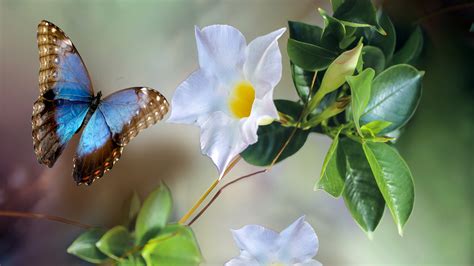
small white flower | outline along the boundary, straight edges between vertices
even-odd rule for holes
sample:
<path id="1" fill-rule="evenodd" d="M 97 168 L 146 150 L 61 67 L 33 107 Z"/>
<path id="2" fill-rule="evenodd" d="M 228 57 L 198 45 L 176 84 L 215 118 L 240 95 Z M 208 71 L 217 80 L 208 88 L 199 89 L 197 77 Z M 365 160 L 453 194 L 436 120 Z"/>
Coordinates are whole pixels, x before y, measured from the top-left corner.
<path id="1" fill-rule="evenodd" d="M 304 221 L 304 216 L 302 216 L 280 233 L 274 231 L 258 225 L 248 225 L 236 230 L 232 230 L 234 239 L 241 252 L 240 256 L 234 258 L 226 263 L 225 266 L 248 266 L 271 265 L 276 266 L 278 265 L 319 266 L 323 265 L 319 262 L 312 259 L 317 253 L 319 246 L 317 235 L 309 223 Z"/>
<path id="2" fill-rule="evenodd" d="M 200 29 L 196 26 L 195 31 L 199 62 L 199 69 L 192 73 L 176 90 L 172 100 L 172 111 L 168 122 L 196 125 L 201 128 L 201 149 L 203 153 L 211 158 L 222 176 L 223 172 L 233 159 L 250 145 L 257 142 L 257 130 L 259 125 L 267 124 L 278 118 L 278 113 L 273 102 L 273 90 L 281 78 L 282 67 L 281 56 L 277 40 L 284 33 L 285 27 L 266 35 L 258 37 L 247 45 L 244 36 L 236 28 L 226 25 L 213 25 Z"/>

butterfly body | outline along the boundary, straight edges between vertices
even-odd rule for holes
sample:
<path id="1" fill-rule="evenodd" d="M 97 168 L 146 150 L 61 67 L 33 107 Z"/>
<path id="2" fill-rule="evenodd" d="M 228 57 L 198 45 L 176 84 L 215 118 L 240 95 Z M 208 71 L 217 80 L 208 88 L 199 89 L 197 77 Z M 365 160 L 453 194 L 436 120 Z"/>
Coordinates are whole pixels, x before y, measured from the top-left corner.
<path id="1" fill-rule="evenodd" d="M 32 125 L 32 134 L 35 153 L 39 162 L 48 166 L 52 167 L 74 134 L 83 131 L 74 157 L 73 178 L 79 184 L 83 183 L 90 184 L 112 168 L 119 159 L 125 145 L 143 129 L 161 120 L 168 110 L 168 101 L 158 92 L 148 87 L 136 87 L 125 89 L 115 92 L 104 98 L 100 92 L 94 95 L 90 78 L 82 59 L 71 41 L 62 30 L 50 22 L 42 21 L 38 26 L 38 45 L 40 56 L 40 66 L 39 79 L 40 95 L 33 106 Z"/>

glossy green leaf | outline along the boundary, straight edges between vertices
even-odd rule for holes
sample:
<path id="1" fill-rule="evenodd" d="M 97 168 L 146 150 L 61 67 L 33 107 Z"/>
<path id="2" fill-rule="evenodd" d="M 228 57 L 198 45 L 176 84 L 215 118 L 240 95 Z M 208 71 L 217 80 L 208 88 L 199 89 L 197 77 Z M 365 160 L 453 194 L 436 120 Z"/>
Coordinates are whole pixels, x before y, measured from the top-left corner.
<path id="1" fill-rule="evenodd" d="M 363 149 L 378 186 L 397 226 L 400 235 L 402 235 L 402 230 L 412 211 L 414 200 L 414 187 L 412 175 L 407 165 L 395 148 L 385 143 L 367 142 L 363 144 Z"/>
<path id="2" fill-rule="evenodd" d="M 379 11 L 377 13 L 381 27 L 386 31 L 386 35 L 379 34 L 375 29 L 369 28 L 363 29 L 364 33 L 365 39 L 368 45 L 372 46 L 377 47 L 383 52 L 385 56 L 386 62 L 390 61 L 393 55 L 395 49 L 396 41 L 396 34 L 395 29 L 389 17 L 383 12 Z"/>
<path id="3" fill-rule="evenodd" d="M 375 120 L 377 121 L 372 121 L 367 124 L 363 125 L 361 128 L 361 130 L 364 136 L 370 136 L 374 137 L 376 136 L 386 128 L 392 124 L 391 122 L 383 121 Z"/>
<path id="4" fill-rule="evenodd" d="M 327 14 L 325 10 L 318 8 L 318 10 L 324 21 L 324 27 L 321 38 L 321 42 L 323 46 L 328 48 L 333 47 L 339 47 L 340 42 L 342 42 L 346 35 L 345 26 L 338 20 L 334 18 Z"/>
<path id="5" fill-rule="evenodd" d="M 300 22 L 288 21 L 290 38 L 299 41 L 316 45 L 321 46 L 321 40 L 322 30 L 320 27 Z M 292 73 L 292 78 L 297 92 L 300 98 L 303 102 L 307 101 L 313 78 L 315 71 L 307 71 L 290 61 L 290 65 Z"/>
<path id="6" fill-rule="evenodd" d="M 345 159 L 343 154 L 341 154 L 342 150 L 338 145 L 339 141 L 339 131 L 334 138 L 332 143 L 326 155 L 321 171 L 320 178 L 313 189 L 323 189 L 328 193 L 335 197 L 339 197 L 343 191 L 345 176 L 345 163 L 344 165 Z"/>
<path id="7" fill-rule="evenodd" d="M 148 266 L 159 265 L 199 265 L 202 260 L 202 256 L 198 244 L 190 227 L 181 225 L 168 225 L 163 230 L 158 237 L 149 240 L 146 244 L 142 252 L 142 255 Z"/>
<path id="8" fill-rule="evenodd" d="M 377 75 L 383 71 L 385 67 L 385 63 L 386 63 L 384 54 L 383 53 L 379 48 L 372 46 L 364 46 L 362 50 L 363 66 L 365 68 L 371 68 L 375 70 L 375 74 Z"/>
<path id="9" fill-rule="evenodd" d="M 361 144 L 347 138 L 340 138 L 339 145 L 344 153 L 345 167 L 345 180 L 343 194 L 344 201 L 354 219 L 361 228 L 371 237 L 371 233 L 375 230 L 379 222 L 383 215 L 385 204 L 369 165 L 365 157 Z"/>
<path id="10" fill-rule="evenodd" d="M 321 42 L 322 30 L 323 29 L 318 26 L 312 25 L 301 22 L 291 21 L 289 21 L 288 24 L 289 28 L 289 32 L 290 38 L 301 42 L 312 44 L 316 45 L 321 46 Z"/>
<path id="11" fill-rule="evenodd" d="M 128 231 L 124 226 L 115 226 L 115 227 L 106 232 L 100 239 L 96 244 L 96 247 L 103 253 L 112 258 L 116 260 L 120 260 L 123 255 L 127 252 L 132 250 L 134 245 L 134 239 Z"/>
<path id="12" fill-rule="evenodd" d="M 375 120 L 391 122 L 392 124 L 383 130 L 381 133 L 382 134 L 398 129 L 407 123 L 415 111 L 421 97 L 422 79 L 424 72 L 421 72 L 409 65 L 401 65 L 393 66 L 385 70 L 375 78 L 372 84 L 371 98 L 361 118 L 361 124 L 366 124 Z"/>
<path id="13" fill-rule="evenodd" d="M 291 62 L 290 61 L 290 65 L 292 77 L 293 82 L 299 97 L 303 102 L 307 102 L 308 101 L 308 97 L 311 90 L 311 87 L 314 75 L 315 72 L 305 70 Z"/>
<path id="14" fill-rule="evenodd" d="M 265 126 L 260 126 L 257 132 L 258 136 L 258 141 L 254 144 L 250 146 L 240 154 L 248 163 L 259 166 L 265 166 L 270 165 L 291 134 L 294 129 L 293 127 L 284 127 L 278 122 L 273 122 L 272 124 Z M 282 153 L 277 162 L 284 160 L 298 151 L 305 143 L 310 130 L 305 130 L 297 129 L 293 137 Z M 302 105 L 298 103 L 286 100 L 276 100 L 275 105 L 279 111 L 289 115 L 298 119 L 302 110 Z"/>
<path id="15" fill-rule="evenodd" d="M 171 210 L 172 206 L 172 201 L 170 192 L 168 188 L 165 184 L 161 184 L 151 193 L 150 193 L 144 202 L 142 207 L 138 215 L 136 223 L 135 231 L 137 243 L 141 245 L 145 243 L 149 239 L 155 236 L 166 224 L 170 215 Z"/>
<path id="16" fill-rule="evenodd" d="M 421 53 L 423 46 L 423 35 L 420 27 L 416 27 L 416 28 L 405 43 L 402 48 L 397 51 L 394 55 L 390 63 L 392 65 L 401 64 L 405 63 L 410 64 L 414 63 Z"/>
<path id="17" fill-rule="evenodd" d="M 299 41 L 289 38 L 287 46 L 287 51 L 291 61 L 302 68 L 309 71 L 314 71 L 321 70 L 327 68 L 330 63 L 337 57 L 337 53 L 317 45 L 312 44 Z"/>
<path id="18" fill-rule="evenodd" d="M 353 121 L 360 136 L 363 136 L 360 129 L 359 120 L 366 107 L 368 103 L 370 98 L 372 81 L 375 75 L 375 71 L 371 68 L 367 68 L 358 75 L 354 76 L 347 76 L 346 79 L 351 89 L 351 108 L 353 119 Z"/>
<path id="19" fill-rule="evenodd" d="M 386 34 L 383 28 L 380 26 L 376 16 L 376 10 L 374 6 L 370 0 L 345 0 L 334 12 L 333 16 L 347 26 L 356 27 L 371 27 L 377 30 L 380 34 L 384 35 Z"/>
<path id="20" fill-rule="evenodd" d="M 105 230 L 94 228 L 96 229 L 91 229 L 87 231 L 82 234 L 68 247 L 67 252 L 80 258 L 86 261 L 97 264 L 105 262 L 109 258 L 104 254 L 96 247 L 96 243 L 102 236 L 105 232 Z"/>
<path id="21" fill-rule="evenodd" d="M 470 28 L 470 32 L 474 32 L 474 23 L 472 23 Z"/>

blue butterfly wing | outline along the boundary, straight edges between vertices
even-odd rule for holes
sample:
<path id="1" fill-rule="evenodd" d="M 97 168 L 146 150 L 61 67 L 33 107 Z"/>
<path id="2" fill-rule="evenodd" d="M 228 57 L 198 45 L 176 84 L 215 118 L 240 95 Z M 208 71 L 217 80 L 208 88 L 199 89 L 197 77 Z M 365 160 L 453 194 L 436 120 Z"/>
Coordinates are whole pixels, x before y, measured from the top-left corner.
<path id="1" fill-rule="evenodd" d="M 32 123 L 32 134 L 35 153 L 39 162 L 52 167 L 70 139 L 80 128 L 86 116 L 93 97 L 93 92 L 89 76 L 80 56 L 71 41 L 62 30 L 50 22 L 42 21 L 38 26 L 38 32 L 37 36 L 40 59 L 39 81 L 40 95 L 33 106 Z"/>
<path id="2" fill-rule="evenodd" d="M 124 146 L 143 129 L 158 122 L 168 111 L 169 105 L 165 97 L 155 90 L 148 88 L 137 87 L 135 88 L 130 88 L 115 92 L 102 100 L 83 131 L 76 153 L 74 160 L 74 166 L 73 175 L 76 182 L 90 184 L 97 178 L 101 177 L 104 173 L 111 169 L 120 157 Z"/>
<path id="3" fill-rule="evenodd" d="M 78 52 L 69 38 L 60 28 L 51 23 L 43 20 L 38 26 L 37 40 L 40 58 L 40 70 L 39 74 L 40 94 L 43 95 L 49 92 L 54 94 L 54 99 L 61 99 L 75 101 L 81 101 L 90 102 L 94 95 L 93 90 L 88 72 Z"/>
<path id="4" fill-rule="evenodd" d="M 84 129 L 81 136 L 79 144 L 77 148 L 73 163 L 73 179 L 79 184 L 83 183 L 90 184 L 97 178 L 101 177 L 105 172 L 111 169 L 113 165 L 120 157 L 123 148 L 113 141 L 110 129 L 105 120 L 103 113 L 98 108 L 91 117 Z"/>

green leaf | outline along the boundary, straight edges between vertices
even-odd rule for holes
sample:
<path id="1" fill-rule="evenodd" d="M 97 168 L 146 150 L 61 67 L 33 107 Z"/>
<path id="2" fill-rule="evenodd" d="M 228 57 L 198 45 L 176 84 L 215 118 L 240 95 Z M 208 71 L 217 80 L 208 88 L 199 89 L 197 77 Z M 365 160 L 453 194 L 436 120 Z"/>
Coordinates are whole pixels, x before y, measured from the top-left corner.
<path id="1" fill-rule="evenodd" d="M 391 122 L 383 121 L 375 120 L 377 121 L 372 121 L 367 124 L 363 125 L 361 128 L 361 132 L 362 132 L 364 136 L 370 136 L 374 137 L 376 136 L 383 130 L 392 124 Z"/>
<path id="2" fill-rule="evenodd" d="M 421 53 L 423 46 L 423 35 L 420 27 L 418 26 L 413 32 L 408 39 L 401 49 L 396 52 L 391 60 L 390 65 L 403 64 L 403 63 L 410 64 L 414 63 Z"/>
<path id="3" fill-rule="evenodd" d="M 375 30 L 371 28 L 367 28 L 363 29 L 365 38 L 368 45 L 377 47 L 382 50 L 385 56 L 386 62 L 390 61 L 393 55 L 395 49 L 396 41 L 396 34 L 395 29 L 389 17 L 384 13 L 380 11 L 376 13 L 379 18 L 380 24 L 386 32 L 386 35 L 381 35 Z"/>
<path id="4" fill-rule="evenodd" d="M 315 71 L 324 69 L 337 57 L 337 53 L 329 50 L 320 46 L 295 40 L 290 38 L 287 45 L 287 51 L 291 61 L 302 68 L 309 71 Z"/>
<path id="5" fill-rule="evenodd" d="M 414 200 L 414 186 L 411 172 L 405 162 L 396 150 L 396 149 L 384 143 L 367 142 L 363 144 L 363 149 L 378 186 L 397 226 L 400 235 L 404 234 L 402 230 L 412 211 Z"/>
<path id="6" fill-rule="evenodd" d="M 293 82 L 299 97 L 304 103 L 308 101 L 308 97 L 311 90 L 311 87 L 314 75 L 315 72 L 307 71 L 303 69 L 291 62 L 290 61 L 290 65 Z"/>
<path id="7" fill-rule="evenodd" d="M 328 15 L 324 9 L 318 8 L 318 10 L 324 21 L 324 27 L 321 38 L 322 45 L 327 48 L 334 47 L 339 47 L 340 42 L 342 42 L 346 35 L 345 26 L 338 20 Z"/>
<path id="8" fill-rule="evenodd" d="M 120 220 L 123 225 L 129 228 L 133 225 L 134 225 L 136 217 L 137 216 L 140 209 L 141 204 L 140 199 L 136 191 L 133 191 L 133 193 L 127 200 L 126 199 L 122 205 L 122 209 L 128 210 L 127 211 L 127 212 L 122 214 Z"/>
<path id="9" fill-rule="evenodd" d="M 288 23 L 289 28 L 289 32 L 290 38 L 301 42 L 312 44 L 319 46 L 321 45 L 321 43 L 322 29 L 318 26 L 307 24 L 302 22 L 290 21 Z"/>
<path id="10" fill-rule="evenodd" d="M 104 234 L 105 230 L 94 228 L 96 229 L 91 229 L 87 231 L 82 234 L 68 247 L 67 252 L 80 258 L 86 261 L 97 264 L 105 262 L 109 258 L 104 254 L 96 247 L 96 243 L 101 237 Z"/>
<path id="11" fill-rule="evenodd" d="M 144 202 L 142 207 L 139 213 L 137 218 L 135 231 L 137 243 L 140 245 L 144 244 L 148 240 L 156 235 L 166 224 L 170 215 L 171 210 L 172 206 L 172 201 L 169 189 L 166 185 L 162 183 L 151 193 L 148 196 Z"/>
<path id="12" fill-rule="evenodd" d="M 343 191 L 345 176 L 344 178 L 345 172 L 344 156 L 345 155 L 341 154 L 342 150 L 338 145 L 339 141 L 339 131 L 334 138 L 332 143 L 326 155 L 321 171 L 320 178 L 313 189 L 323 189 L 328 193 L 335 197 L 339 197 Z"/>
<path id="13" fill-rule="evenodd" d="M 291 134 L 294 129 L 293 127 L 284 127 L 278 122 L 273 122 L 272 124 L 265 126 L 260 126 L 257 132 L 258 136 L 258 141 L 254 144 L 250 146 L 240 154 L 248 163 L 258 166 L 265 166 L 270 165 Z M 282 153 L 277 162 L 284 160 L 298 151 L 305 143 L 310 130 L 305 130 L 297 129 L 292 139 Z M 301 104 L 286 100 L 276 100 L 275 104 L 278 110 L 293 117 L 297 120 L 301 114 L 302 108 Z"/>
<path id="14" fill-rule="evenodd" d="M 470 28 L 470 32 L 474 32 L 474 23 L 472 23 Z"/>
<path id="15" fill-rule="evenodd" d="M 385 70 L 375 78 L 372 84 L 371 98 L 364 113 L 361 117 L 361 124 L 365 124 L 377 120 L 391 122 L 392 124 L 379 133 L 383 134 L 395 130 L 405 125 L 414 113 L 421 97 L 422 79 L 424 72 L 421 72 L 409 65 L 401 65 L 393 66 Z"/>
<path id="16" fill-rule="evenodd" d="M 360 118 L 366 107 L 368 103 L 370 98 L 372 81 L 375 75 L 375 71 L 371 68 L 367 68 L 357 76 L 347 76 L 346 79 L 351 89 L 351 108 L 353 116 L 353 120 L 357 130 L 360 136 L 363 136 L 362 131 L 361 133 L 359 122 Z"/>
<path id="17" fill-rule="evenodd" d="M 376 15 L 376 10 L 371 1 L 369 0 L 345 0 L 335 11 L 333 15 L 336 19 L 340 20 L 344 25 L 354 27 L 371 27 L 378 31 L 380 34 L 384 35 L 386 34 L 383 28 L 379 24 Z"/>
<path id="18" fill-rule="evenodd" d="M 290 38 L 299 41 L 316 45 L 321 47 L 321 41 L 322 29 L 319 27 L 300 22 L 288 21 L 289 28 Z M 300 98 L 303 102 L 307 102 L 313 78 L 315 71 L 307 71 L 290 61 L 290 65 L 292 73 L 292 78 L 297 92 Z"/>
<path id="19" fill-rule="evenodd" d="M 143 258 L 140 254 L 132 254 L 134 255 L 129 255 L 127 258 L 123 259 L 120 261 L 118 263 L 119 266 L 145 266 L 146 264 L 145 260 Z"/>
<path id="20" fill-rule="evenodd" d="M 385 66 L 385 57 L 383 53 L 379 48 L 372 46 L 364 46 L 362 50 L 362 55 L 364 64 L 364 68 L 372 68 L 375 70 L 375 74 L 377 75 L 384 70 Z"/>
<path id="21" fill-rule="evenodd" d="M 372 233 L 376 228 L 383 215 L 385 204 L 384 200 L 380 192 L 365 156 L 361 144 L 347 138 L 340 138 L 339 145 L 344 153 L 345 167 L 345 181 L 343 193 L 344 201 L 352 216 L 360 227 L 368 234 L 369 238 L 371 238 Z"/>
<path id="22" fill-rule="evenodd" d="M 199 265 L 202 260 L 202 256 L 198 244 L 190 227 L 174 224 L 176 225 L 169 225 L 165 227 L 158 237 L 149 240 L 146 244 L 142 252 L 142 254 L 148 266 L 159 265 Z"/>
<path id="23" fill-rule="evenodd" d="M 134 239 L 128 231 L 124 226 L 115 226 L 115 227 L 106 232 L 100 239 L 96 244 L 96 247 L 103 253 L 112 258 L 116 260 L 120 260 L 123 255 L 128 251 L 132 250 L 134 245 Z"/>
<path id="24" fill-rule="evenodd" d="M 141 205 L 141 200 L 135 190 L 130 200 L 129 217 L 130 220 L 133 220 L 138 215 Z"/>

